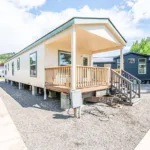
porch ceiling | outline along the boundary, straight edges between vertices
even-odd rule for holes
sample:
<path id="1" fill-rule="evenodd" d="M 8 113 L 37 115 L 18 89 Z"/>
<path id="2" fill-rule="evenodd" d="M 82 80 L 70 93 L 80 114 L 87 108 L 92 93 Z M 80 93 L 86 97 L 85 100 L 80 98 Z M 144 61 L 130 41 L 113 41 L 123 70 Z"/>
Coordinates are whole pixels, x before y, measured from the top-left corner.
<path id="1" fill-rule="evenodd" d="M 98 35 L 85 30 L 79 27 L 76 27 L 76 45 L 77 51 L 85 51 L 85 50 L 92 53 L 97 53 L 109 51 L 119 49 L 123 47 L 119 42 L 115 42 L 110 40 L 103 37 L 103 35 L 100 36 Z M 47 43 L 47 46 L 53 47 L 58 49 L 67 50 L 71 51 L 71 32 L 67 33 L 50 43 Z"/>

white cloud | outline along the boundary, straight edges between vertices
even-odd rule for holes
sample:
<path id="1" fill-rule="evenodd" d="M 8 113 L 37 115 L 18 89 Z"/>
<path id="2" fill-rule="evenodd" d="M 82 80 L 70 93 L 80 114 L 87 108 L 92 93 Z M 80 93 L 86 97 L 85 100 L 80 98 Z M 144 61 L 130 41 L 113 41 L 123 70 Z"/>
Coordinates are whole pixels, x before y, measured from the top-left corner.
<path id="1" fill-rule="evenodd" d="M 130 0 L 126 1 L 126 4 L 130 7 L 132 7 L 133 6 L 135 1 L 133 0 Z"/>
<path id="2" fill-rule="evenodd" d="M 131 0 L 127 1 L 128 6 L 132 7 L 131 8 L 131 12 L 133 16 L 135 22 L 137 22 L 143 19 L 149 19 L 150 17 L 150 7 L 149 9 L 150 4 L 150 0 Z"/>
<path id="3" fill-rule="evenodd" d="M 149 33 L 145 33 L 143 30 L 139 29 L 137 23 L 133 22 L 133 16 L 127 11 L 123 10 L 116 6 L 110 9 L 90 9 L 87 5 L 82 8 L 77 10 L 78 9 L 69 8 L 58 13 L 56 12 L 42 12 L 41 11 L 39 15 L 34 15 L 24 8 L 26 8 L 30 9 L 32 7 L 36 7 L 40 6 L 44 4 L 45 0 L 33 0 L 31 4 L 30 2 L 32 1 L 28 0 L 11 0 L 11 2 L 6 0 L 1 0 L 0 5 L 0 17 L 1 21 L 0 26 L 0 53 L 18 51 L 20 50 L 32 42 L 39 38 L 59 25 L 63 23 L 72 17 L 76 16 L 101 17 L 109 17 L 122 34 L 124 35 L 127 40 L 132 40 L 140 37 L 144 37 L 144 36 Z"/>
<path id="4" fill-rule="evenodd" d="M 42 6 L 46 1 L 47 0 L 8 0 L 6 1 L 10 2 L 19 7 L 27 8 L 30 9 L 30 8 Z"/>

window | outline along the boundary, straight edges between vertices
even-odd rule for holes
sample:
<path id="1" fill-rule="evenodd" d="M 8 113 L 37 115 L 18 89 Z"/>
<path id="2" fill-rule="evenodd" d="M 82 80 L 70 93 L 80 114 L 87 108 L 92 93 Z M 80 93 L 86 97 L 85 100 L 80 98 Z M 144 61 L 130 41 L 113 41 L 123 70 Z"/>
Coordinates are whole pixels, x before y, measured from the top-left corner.
<path id="1" fill-rule="evenodd" d="M 62 51 L 59 51 L 59 66 L 65 66 L 71 64 L 71 53 Z"/>
<path id="2" fill-rule="evenodd" d="M 120 59 L 117 59 L 117 69 L 120 69 Z"/>
<path id="3" fill-rule="evenodd" d="M 12 62 L 12 75 L 14 75 L 14 62 Z"/>
<path id="4" fill-rule="evenodd" d="M 17 70 L 20 70 L 20 58 L 18 58 L 17 61 Z"/>
<path id="5" fill-rule="evenodd" d="M 83 66 L 88 66 L 88 57 L 85 57 L 84 55 L 83 60 Z"/>
<path id="6" fill-rule="evenodd" d="M 117 59 L 117 63 L 120 63 L 120 59 Z"/>
<path id="7" fill-rule="evenodd" d="M 7 65 L 5 65 L 5 75 L 7 75 Z"/>
<path id="8" fill-rule="evenodd" d="M 117 64 L 117 69 L 120 69 L 120 63 Z"/>
<path id="9" fill-rule="evenodd" d="M 30 54 L 30 76 L 35 76 L 33 77 L 37 76 L 37 52 L 33 52 L 35 53 Z"/>
<path id="10" fill-rule="evenodd" d="M 135 63 L 135 58 L 128 58 L 128 63 L 133 64 Z"/>
<path id="11" fill-rule="evenodd" d="M 147 71 L 146 66 L 146 58 L 139 58 L 138 65 L 138 74 L 146 74 L 146 69 Z"/>

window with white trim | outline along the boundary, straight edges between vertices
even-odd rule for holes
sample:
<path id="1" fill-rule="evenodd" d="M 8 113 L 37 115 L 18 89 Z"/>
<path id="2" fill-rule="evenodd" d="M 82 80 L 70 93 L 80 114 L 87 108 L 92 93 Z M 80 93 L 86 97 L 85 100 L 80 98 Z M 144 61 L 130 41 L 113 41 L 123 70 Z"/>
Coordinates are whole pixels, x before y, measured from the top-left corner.
<path id="1" fill-rule="evenodd" d="M 5 65 L 5 75 L 7 75 L 7 65 Z"/>
<path id="2" fill-rule="evenodd" d="M 20 58 L 17 58 L 17 70 L 20 70 Z"/>
<path id="3" fill-rule="evenodd" d="M 133 64 L 135 63 L 135 58 L 128 58 L 128 63 Z"/>
<path id="4" fill-rule="evenodd" d="M 60 51 L 59 52 L 59 66 L 64 66 L 72 64 L 71 63 L 71 53 L 70 52 Z"/>
<path id="5" fill-rule="evenodd" d="M 14 62 L 12 62 L 12 74 L 14 77 Z"/>
<path id="6" fill-rule="evenodd" d="M 35 53 L 31 53 L 30 56 L 30 76 L 35 77 L 37 76 L 37 52 L 33 52 Z"/>
<path id="7" fill-rule="evenodd" d="M 146 66 L 147 68 L 146 62 L 147 64 L 146 59 L 147 58 L 139 58 L 138 63 L 138 74 L 146 74 L 147 71 Z"/>

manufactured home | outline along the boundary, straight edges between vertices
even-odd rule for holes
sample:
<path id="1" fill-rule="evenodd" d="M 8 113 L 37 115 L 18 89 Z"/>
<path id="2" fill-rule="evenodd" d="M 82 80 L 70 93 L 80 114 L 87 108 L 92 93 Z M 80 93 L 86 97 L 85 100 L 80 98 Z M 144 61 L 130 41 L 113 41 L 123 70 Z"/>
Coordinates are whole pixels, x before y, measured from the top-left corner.
<path id="1" fill-rule="evenodd" d="M 44 92 L 44 99 L 46 99 L 46 92 L 47 90 L 70 94 L 73 91 L 78 91 L 83 97 L 88 93 L 92 93 L 112 88 L 112 87 L 116 89 L 127 97 L 127 100 L 131 100 L 134 96 L 132 94 L 140 96 L 139 93 L 139 88 L 135 89 L 131 89 L 132 85 L 132 82 L 108 67 L 93 67 L 93 54 L 112 51 L 120 48 L 120 69 L 123 70 L 123 47 L 126 46 L 126 41 L 111 21 L 107 18 L 94 18 L 74 17 L 36 41 L 22 50 L 11 58 L 5 63 L 6 73 L 5 77 L 6 81 L 16 82 L 19 84 L 19 88 L 21 88 L 23 84 L 32 85 L 32 92 L 33 96 L 37 91 L 37 88 L 42 88 Z M 121 88 L 120 84 L 123 86 L 129 86 L 127 87 Z M 117 80 L 119 83 L 115 84 Z"/>
<path id="2" fill-rule="evenodd" d="M 150 55 L 142 54 L 133 52 L 129 52 L 124 54 L 124 70 L 128 72 L 136 77 L 142 81 L 142 83 L 150 83 L 150 70 L 147 68 L 150 68 Z M 107 66 L 111 67 L 113 69 L 119 69 L 120 67 L 120 56 L 115 56 L 117 57 L 113 57 L 99 58 L 93 58 L 94 66 L 104 67 Z"/>

